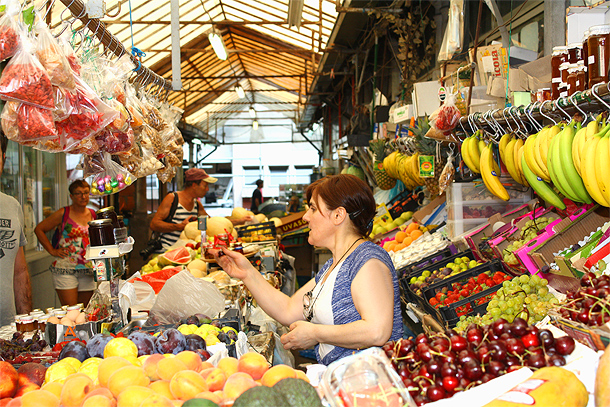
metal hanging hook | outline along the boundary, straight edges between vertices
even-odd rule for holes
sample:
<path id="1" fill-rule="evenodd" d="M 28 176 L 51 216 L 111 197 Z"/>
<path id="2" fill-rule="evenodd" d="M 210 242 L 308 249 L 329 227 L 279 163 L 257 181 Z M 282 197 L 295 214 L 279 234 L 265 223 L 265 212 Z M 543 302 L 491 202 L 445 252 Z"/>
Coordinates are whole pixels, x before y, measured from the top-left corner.
<path id="1" fill-rule="evenodd" d="M 566 118 L 571 120 L 572 117 L 559 105 L 559 102 L 561 98 L 557 99 L 558 100 L 553 101 L 554 106 L 562 112 L 566 117 Z"/>
<path id="2" fill-rule="evenodd" d="M 538 102 L 534 102 L 534 103 L 528 105 L 529 109 L 526 106 L 525 112 L 526 116 L 533 126 L 535 131 L 539 131 L 543 128 L 533 117 L 532 112 L 533 110 L 536 106 Z"/>
<path id="3" fill-rule="evenodd" d="M 597 92 L 597 88 L 598 88 L 605 83 L 597 83 L 599 84 L 595 84 L 592 88 L 592 92 L 591 92 L 596 99 L 609 110 L 610 110 L 610 105 L 607 104 L 601 97 Z"/>
<path id="4" fill-rule="evenodd" d="M 572 104 L 583 116 L 583 120 L 581 124 L 583 125 L 587 122 L 588 114 L 586 113 L 579 107 L 578 106 L 574 99 L 577 94 L 578 93 L 571 94 L 573 95 L 568 96 L 568 99 Z"/>
<path id="5" fill-rule="evenodd" d="M 514 133 L 514 131 L 510 123 L 510 122 L 506 116 L 506 110 L 510 108 L 504 107 L 506 108 L 502 109 L 502 115 L 505 121 L 505 122 L 509 129 L 511 133 Z"/>
<path id="6" fill-rule="evenodd" d="M 527 137 L 526 130 L 528 129 L 522 130 L 521 125 L 523 124 L 516 114 L 513 114 L 515 109 L 517 108 L 513 106 L 508 109 L 509 114 L 513 120 L 515 122 L 516 126 L 515 134 L 520 138 Z"/>
<path id="7" fill-rule="evenodd" d="M 540 114 L 544 117 L 551 121 L 555 125 L 557 125 L 557 121 L 553 118 L 552 117 L 545 114 L 544 111 L 544 105 L 547 103 L 553 103 L 552 100 L 547 100 L 542 102 L 540 107 L 539 110 Z"/>

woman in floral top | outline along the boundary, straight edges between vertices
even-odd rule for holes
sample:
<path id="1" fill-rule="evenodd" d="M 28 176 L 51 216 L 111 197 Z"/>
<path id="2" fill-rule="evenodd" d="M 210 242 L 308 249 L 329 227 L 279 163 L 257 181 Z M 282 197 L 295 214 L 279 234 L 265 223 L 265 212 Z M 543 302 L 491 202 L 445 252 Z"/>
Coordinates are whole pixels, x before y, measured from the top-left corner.
<path id="1" fill-rule="evenodd" d="M 71 205 L 58 210 L 38 224 L 35 230 L 37 238 L 47 252 L 57 259 L 49 266 L 53 276 L 55 288 L 62 305 L 74 305 L 82 302 L 86 307 L 96 287 L 90 262 L 85 261 L 86 249 L 89 245 L 88 222 L 96 219 L 95 212 L 86 206 L 89 202 L 90 186 L 85 180 L 76 180 L 69 187 L 70 197 L 72 201 Z M 50 243 L 46 233 L 57 228 L 62 232 L 56 242 Z"/>

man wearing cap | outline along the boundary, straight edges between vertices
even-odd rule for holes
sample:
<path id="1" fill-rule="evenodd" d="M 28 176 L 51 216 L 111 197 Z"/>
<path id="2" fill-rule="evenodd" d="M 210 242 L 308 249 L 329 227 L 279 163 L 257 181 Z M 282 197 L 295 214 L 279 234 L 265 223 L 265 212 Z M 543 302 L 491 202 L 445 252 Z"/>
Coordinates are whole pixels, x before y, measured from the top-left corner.
<path id="1" fill-rule="evenodd" d="M 151 221 L 150 226 L 151 230 L 160 233 L 160 237 L 163 247 L 166 248 L 176 243 L 185 227 L 188 223 L 196 220 L 198 216 L 207 214 L 199 199 L 204 197 L 209 189 L 209 184 L 217 182 L 217 178 L 210 176 L 203 169 L 195 168 L 191 168 L 184 173 L 185 181 L 183 190 L 169 194 L 163 199 L 156 213 Z M 164 221 L 169 216 L 175 194 L 178 198 L 178 206 L 171 220 L 168 222 Z"/>

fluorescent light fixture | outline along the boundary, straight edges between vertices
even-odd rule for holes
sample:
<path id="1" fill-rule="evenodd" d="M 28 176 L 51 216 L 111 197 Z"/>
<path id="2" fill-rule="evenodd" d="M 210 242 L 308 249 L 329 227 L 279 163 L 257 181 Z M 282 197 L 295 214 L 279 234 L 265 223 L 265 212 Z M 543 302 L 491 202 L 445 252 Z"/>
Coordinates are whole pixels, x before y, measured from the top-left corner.
<path id="1" fill-rule="evenodd" d="M 253 131 L 254 130 L 258 130 L 259 125 L 257 120 L 254 120 L 252 124 Z"/>
<path id="2" fill-rule="evenodd" d="M 289 0 L 288 9 L 287 19 L 289 27 L 295 26 L 300 29 L 302 19 L 302 15 L 304 3 L 304 0 Z"/>
<path id="3" fill-rule="evenodd" d="M 226 60 L 228 56 L 228 52 L 226 47 L 224 43 L 223 37 L 214 29 L 208 34 L 208 38 L 211 45 L 217 56 L 221 60 Z"/>
<path id="4" fill-rule="evenodd" d="M 255 118 L 256 116 L 256 112 L 254 108 L 252 107 L 250 107 L 249 110 L 249 114 L 251 118 Z"/>
<path id="5" fill-rule="evenodd" d="M 198 138 L 193 138 L 192 141 L 193 144 L 197 144 L 199 145 L 203 144 L 201 140 Z"/>
<path id="6" fill-rule="evenodd" d="M 238 97 L 238 98 L 242 99 L 245 98 L 245 92 L 243 88 L 239 85 L 238 84 L 235 88 L 235 92 L 237 93 Z"/>

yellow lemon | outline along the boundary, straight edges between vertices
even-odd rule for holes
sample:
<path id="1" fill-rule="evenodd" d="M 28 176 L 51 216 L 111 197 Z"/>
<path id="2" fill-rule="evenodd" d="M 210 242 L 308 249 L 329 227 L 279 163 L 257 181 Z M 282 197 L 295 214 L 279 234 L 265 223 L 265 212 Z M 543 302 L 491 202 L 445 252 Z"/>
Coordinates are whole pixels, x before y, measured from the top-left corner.
<path id="1" fill-rule="evenodd" d="M 104 359 L 97 357 L 91 357 L 82 362 L 81 367 L 82 368 L 87 365 L 90 364 L 94 364 L 99 365 L 99 363 Z"/>
<path id="2" fill-rule="evenodd" d="M 142 366 L 142 362 L 135 356 L 130 355 L 128 356 L 123 357 L 132 364 L 132 365 L 141 367 Z"/>
<path id="3" fill-rule="evenodd" d="M 126 358 L 130 356 L 137 358 L 138 354 L 138 350 L 136 345 L 130 340 L 128 338 L 118 337 L 119 338 L 114 338 L 108 342 L 104 348 L 104 358 L 115 356 Z"/>
<path id="4" fill-rule="evenodd" d="M 185 335 L 190 334 L 191 328 L 186 324 L 181 324 L 177 329 L 177 330 Z"/>
<path id="5" fill-rule="evenodd" d="M 90 377 L 92 381 L 97 382 L 98 376 L 98 369 L 99 363 L 88 363 L 87 365 L 83 364 L 78 371 L 79 373 L 83 373 Z"/>
<path id="6" fill-rule="evenodd" d="M 205 342 L 206 342 L 206 346 L 211 346 L 219 343 L 220 341 L 217 336 L 213 334 L 210 334 L 204 338 Z"/>
<path id="7" fill-rule="evenodd" d="M 70 363 L 61 363 L 61 361 L 53 364 L 46 370 L 45 375 L 45 383 L 48 383 L 56 381 L 60 383 L 64 383 L 69 375 L 78 372 Z"/>
<path id="8" fill-rule="evenodd" d="M 76 371 L 80 368 L 81 364 L 81 362 L 80 360 L 73 357 L 67 357 L 61 360 L 63 363 L 67 363 L 71 365 L 75 370 Z"/>

